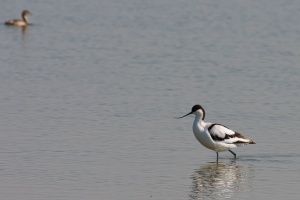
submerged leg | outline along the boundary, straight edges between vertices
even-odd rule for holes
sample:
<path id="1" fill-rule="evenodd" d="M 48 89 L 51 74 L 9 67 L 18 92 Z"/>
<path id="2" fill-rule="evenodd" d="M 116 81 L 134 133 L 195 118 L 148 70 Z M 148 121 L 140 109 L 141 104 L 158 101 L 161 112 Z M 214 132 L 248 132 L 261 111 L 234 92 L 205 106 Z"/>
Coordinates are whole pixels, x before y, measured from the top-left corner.
<path id="1" fill-rule="evenodd" d="M 236 159 L 236 153 L 232 152 L 234 151 L 229 150 L 227 150 L 233 154 L 235 159 Z"/>

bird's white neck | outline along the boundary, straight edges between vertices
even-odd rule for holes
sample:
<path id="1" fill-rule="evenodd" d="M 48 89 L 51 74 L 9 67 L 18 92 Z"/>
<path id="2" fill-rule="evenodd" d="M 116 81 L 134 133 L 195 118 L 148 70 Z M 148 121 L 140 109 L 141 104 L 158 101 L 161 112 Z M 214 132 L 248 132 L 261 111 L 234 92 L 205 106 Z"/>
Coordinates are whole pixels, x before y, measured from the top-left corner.
<path id="1" fill-rule="evenodd" d="M 197 129 L 201 131 L 204 131 L 206 127 L 207 123 L 206 123 L 202 120 L 202 116 L 200 115 L 196 115 L 194 121 L 193 126 L 193 130 L 197 130 Z"/>
<path id="2" fill-rule="evenodd" d="M 202 116 L 196 115 L 195 114 L 194 125 L 200 124 L 202 120 Z"/>

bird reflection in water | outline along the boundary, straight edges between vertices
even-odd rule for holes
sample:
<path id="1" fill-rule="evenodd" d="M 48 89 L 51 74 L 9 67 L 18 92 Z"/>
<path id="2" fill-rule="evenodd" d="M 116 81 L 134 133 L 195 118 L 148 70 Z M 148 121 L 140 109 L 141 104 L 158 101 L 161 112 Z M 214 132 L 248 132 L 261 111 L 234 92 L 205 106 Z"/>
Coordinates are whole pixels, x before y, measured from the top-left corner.
<path id="1" fill-rule="evenodd" d="M 238 165 L 234 162 L 228 164 L 218 163 L 208 163 L 195 170 L 191 177 L 192 181 L 192 190 L 190 196 L 191 199 L 223 199 L 230 198 L 239 193 L 245 192 L 249 191 L 253 177 L 254 171 L 254 167 L 250 165 Z"/>
<path id="2" fill-rule="evenodd" d="M 22 28 L 21 26 L 22 33 L 25 34 L 27 30 L 27 26 L 23 26 Z"/>
<path id="3" fill-rule="evenodd" d="M 26 33 L 28 30 L 28 26 L 8 26 L 8 28 L 10 28 L 14 33 L 19 32 L 21 32 L 22 36 L 22 39 L 25 39 L 26 35 Z"/>

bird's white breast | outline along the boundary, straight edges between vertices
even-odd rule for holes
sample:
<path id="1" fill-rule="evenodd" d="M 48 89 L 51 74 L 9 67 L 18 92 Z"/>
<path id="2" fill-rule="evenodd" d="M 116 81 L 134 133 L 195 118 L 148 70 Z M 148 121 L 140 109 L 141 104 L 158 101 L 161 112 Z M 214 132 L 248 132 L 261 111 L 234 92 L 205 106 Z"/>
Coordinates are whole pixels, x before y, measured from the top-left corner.
<path id="1" fill-rule="evenodd" d="M 212 149 L 210 150 L 215 150 L 215 143 L 212 139 L 206 127 L 195 121 L 193 125 L 193 131 L 196 138 L 201 144 L 207 148 Z"/>
<path id="2" fill-rule="evenodd" d="M 193 131 L 196 138 L 201 144 L 207 148 L 217 152 L 224 151 L 225 151 L 232 148 L 236 148 L 238 146 L 234 144 L 227 144 L 221 141 L 214 141 L 211 137 L 210 132 L 209 134 L 208 127 L 212 124 L 210 123 L 206 123 L 202 121 L 200 122 L 195 121 L 193 125 Z"/>

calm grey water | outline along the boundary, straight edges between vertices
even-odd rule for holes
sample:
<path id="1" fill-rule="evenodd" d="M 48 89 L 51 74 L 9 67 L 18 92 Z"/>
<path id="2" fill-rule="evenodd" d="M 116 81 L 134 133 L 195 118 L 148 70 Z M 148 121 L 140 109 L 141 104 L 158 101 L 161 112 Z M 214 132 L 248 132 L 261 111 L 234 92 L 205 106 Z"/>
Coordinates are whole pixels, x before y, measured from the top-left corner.
<path id="1" fill-rule="evenodd" d="M 87 199 L 133 200 L 150 199 L 247 199 L 298 199 L 300 194 L 300 155 L 299 151 L 300 85 L 299 69 L 300 57 L 300 2 L 295 0 L 287 1 L 254 0 L 250 1 L 184 0 L 149 1 L 127 0 L 46 1 L 24 0 L 1 1 L 0 21 L 18 17 L 25 7 L 33 13 L 30 19 L 33 24 L 25 30 L 14 27 L 0 26 L 0 186 L 1 199 L 6 200 L 58 199 L 62 200 Z M 206 121 L 222 123 L 256 141 L 257 145 L 250 145 L 235 150 L 239 159 L 233 160 L 229 152 L 221 153 L 220 163 L 215 163 L 216 156 L 214 152 L 204 148 L 195 139 L 192 132 L 193 117 L 178 120 L 173 118 L 188 113 L 193 105 L 200 103 L 207 111 Z"/>

